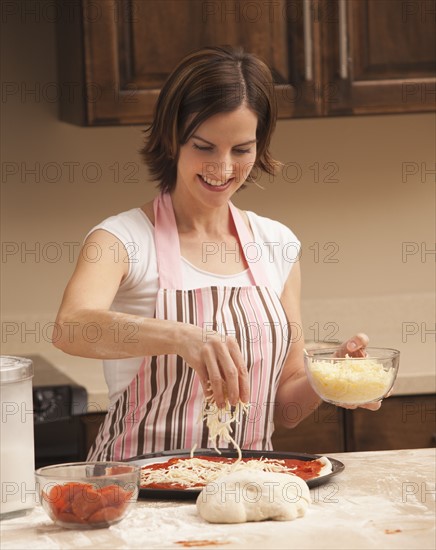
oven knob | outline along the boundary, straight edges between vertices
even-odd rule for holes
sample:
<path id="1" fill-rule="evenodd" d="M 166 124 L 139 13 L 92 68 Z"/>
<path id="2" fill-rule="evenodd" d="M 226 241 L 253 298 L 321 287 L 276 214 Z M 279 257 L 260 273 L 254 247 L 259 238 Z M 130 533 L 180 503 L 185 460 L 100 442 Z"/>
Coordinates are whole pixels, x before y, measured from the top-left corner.
<path id="1" fill-rule="evenodd" d="M 43 391 L 39 390 L 37 390 L 34 394 L 34 408 L 35 412 L 39 413 L 44 411 L 48 409 L 50 405 L 50 401 L 46 399 L 46 398 Z"/>
<path id="2" fill-rule="evenodd" d="M 42 390 L 38 390 L 34 391 L 33 395 L 34 403 L 34 419 L 40 422 L 45 421 L 57 414 L 56 413 L 56 408 L 57 406 L 55 398 L 55 394 L 53 390 L 46 389 Z"/>

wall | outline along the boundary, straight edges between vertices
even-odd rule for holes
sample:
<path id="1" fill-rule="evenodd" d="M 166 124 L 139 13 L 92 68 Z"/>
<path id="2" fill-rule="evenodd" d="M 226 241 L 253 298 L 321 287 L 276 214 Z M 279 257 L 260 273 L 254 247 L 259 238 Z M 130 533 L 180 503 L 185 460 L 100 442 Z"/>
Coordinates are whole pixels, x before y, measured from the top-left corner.
<path id="1" fill-rule="evenodd" d="M 237 205 L 288 224 L 303 242 L 303 310 L 306 336 L 311 339 L 343 338 L 360 329 L 369 333 L 373 344 L 400 348 L 403 353 L 402 368 L 410 372 L 433 371 L 434 339 L 425 333 L 434 324 L 434 255 L 424 253 L 433 247 L 434 205 L 434 171 L 435 120 L 433 114 L 398 115 L 279 121 L 272 145 L 273 154 L 288 167 L 271 183 L 266 177 L 263 190 L 253 187 L 236 196 Z M 79 244 L 88 230 L 102 218 L 148 201 L 156 194 L 137 153 L 142 143 L 142 127 L 80 128 L 60 122 L 57 117 L 56 59 L 54 25 L 47 21 L 9 17 L 3 31 L 2 176 L 2 305 L 3 353 L 21 353 L 48 349 L 49 322 L 55 317 L 66 283 L 73 270 Z M 80 367 L 86 360 L 68 358 L 52 351 L 57 360 Z M 96 384 L 101 378 L 98 362 L 90 361 L 96 365 Z"/>

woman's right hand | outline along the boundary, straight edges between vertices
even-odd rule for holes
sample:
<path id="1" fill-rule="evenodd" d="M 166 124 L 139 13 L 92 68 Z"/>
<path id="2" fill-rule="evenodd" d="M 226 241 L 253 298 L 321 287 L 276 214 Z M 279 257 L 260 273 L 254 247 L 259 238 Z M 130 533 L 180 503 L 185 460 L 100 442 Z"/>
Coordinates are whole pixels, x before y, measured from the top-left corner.
<path id="1" fill-rule="evenodd" d="M 227 397 L 231 405 L 236 405 L 240 400 L 246 404 L 249 400 L 249 390 L 248 371 L 237 341 L 234 337 L 210 331 L 205 331 L 195 325 L 186 325 L 187 334 L 182 337 L 180 354 L 190 367 L 194 369 L 198 375 L 206 396 L 213 394 L 214 399 L 219 407 L 224 407 Z"/>

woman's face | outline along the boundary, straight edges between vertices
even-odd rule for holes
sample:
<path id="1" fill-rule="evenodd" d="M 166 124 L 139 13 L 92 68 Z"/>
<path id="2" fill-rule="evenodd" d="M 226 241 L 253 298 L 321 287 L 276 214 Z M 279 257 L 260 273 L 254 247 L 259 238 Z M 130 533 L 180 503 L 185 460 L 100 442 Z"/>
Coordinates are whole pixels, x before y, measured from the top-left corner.
<path id="1" fill-rule="evenodd" d="M 182 192 L 191 196 L 191 198 L 212 206 L 222 204 L 228 201 L 235 191 L 241 187 L 249 174 L 256 160 L 256 138 L 257 116 L 245 106 L 231 112 L 219 113 L 209 118 L 198 127 L 190 139 L 180 149 L 177 171 L 176 193 Z"/>

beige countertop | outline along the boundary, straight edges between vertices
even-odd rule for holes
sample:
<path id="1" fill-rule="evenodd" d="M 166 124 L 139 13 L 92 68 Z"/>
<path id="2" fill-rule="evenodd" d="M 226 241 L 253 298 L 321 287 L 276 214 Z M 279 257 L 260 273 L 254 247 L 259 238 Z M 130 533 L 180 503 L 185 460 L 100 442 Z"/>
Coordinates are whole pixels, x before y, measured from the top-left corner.
<path id="1" fill-rule="evenodd" d="M 435 449 L 404 450 L 331 454 L 345 464 L 345 470 L 324 484 L 311 490 L 312 501 L 306 516 L 289 522 L 263 522 L 225 525 L 207 523 L 197 515 L 195 504 L 188 501 L 139 501 L 123 521 L 106 529 L 90 531 L 65 530 L 52 523 L 38 505 L 28 516 L 1 522 L 1 549 L 42 548 L 46 549 L 89 548 L 108 548 L 127 549 L 134 548 L 167 549 L 183 548 L 179 541 L 191 541 L 193 549 L 201 547 L 235 549 L 279 548 L 317 549 L 414 549 L 424 550 L 436 548 L 435 517 Z M 212 544 L 205 545 L 200 541 L 208 541 Z"/>

